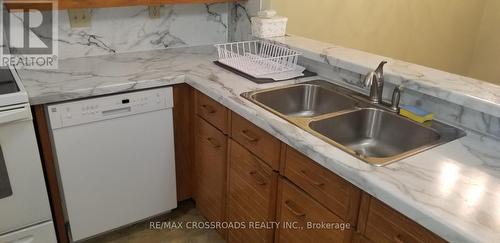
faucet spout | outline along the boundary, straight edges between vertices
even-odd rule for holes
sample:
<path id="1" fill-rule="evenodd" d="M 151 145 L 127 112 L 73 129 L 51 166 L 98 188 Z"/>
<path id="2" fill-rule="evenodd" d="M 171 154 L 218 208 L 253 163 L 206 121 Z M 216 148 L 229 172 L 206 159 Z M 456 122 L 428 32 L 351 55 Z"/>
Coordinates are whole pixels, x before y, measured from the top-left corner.
<path id="1" fill-rule="evenodd" d="M 375 73 L 380 74 L 378 75 L 383 76 L 383 68 L 386 63 L 387 65 L 387 61 L 382 61 L 377 68 L 376 67 Z"/>

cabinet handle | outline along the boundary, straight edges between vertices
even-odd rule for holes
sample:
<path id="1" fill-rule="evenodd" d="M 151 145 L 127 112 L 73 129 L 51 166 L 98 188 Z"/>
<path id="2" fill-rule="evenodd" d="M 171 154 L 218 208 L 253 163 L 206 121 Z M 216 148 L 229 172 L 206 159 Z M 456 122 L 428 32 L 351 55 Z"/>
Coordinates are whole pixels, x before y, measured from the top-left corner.
<path id="1" fill-rule="evenodd" d="M 290 205 L 291 201 L 290 200 L 286 200 L 284 204 L 287 209 L 293 214 L 297 217 L 304 217 L 305 215 L 305 213 L 302 213 L 295 209 L 294 209 L 292 205 Z"/>
<path id="2" fill-rule="evenodd" d="M 303 175 L 304 175 L 306 179 L 314 185 L 320 187 L 324 185 L 325 183 L 317 181 L 309 176 L 305 170 L 300 170 Z"/>
<path id="3" fill-rule="evenodd" d="M 208 137 L 207 140 L 211 143 L 213 147 L 217 149 L 221 147 L 221 146 L 214 138 L 210 137 Z"/>
<path id="4" fill-rule="evenodd" d="M 253 170 L 255 171 L 250 171 L 249 174 L 254 178 L 258 185 L 264 185 L 268 184 L 259 176 L 261 175 L 258 175 L 257 171 Z"/>
<path id="5" fill-rule="evenodd" d="M 397 243 L 405 243 L 405 240 L 404 242 L 403 238 L 401 234 L 399 234 L 394 237 L 394 241 Z"/>
<path id="6" fill-rule="evenodd" d="M 204 104 L 200 106 L 205 109 L 207 113 L 212 114 L 213 114 L 217 111 L 209 105 L 205 104 Z"/>
<path id="7" fill-rule="evenodd" d="M 259 139 L 259 138 L 253 136 L 250 131 L 245 129 L 241 131 L 242 136 L 247 140 L 254 143 L 260 140 Z"/>

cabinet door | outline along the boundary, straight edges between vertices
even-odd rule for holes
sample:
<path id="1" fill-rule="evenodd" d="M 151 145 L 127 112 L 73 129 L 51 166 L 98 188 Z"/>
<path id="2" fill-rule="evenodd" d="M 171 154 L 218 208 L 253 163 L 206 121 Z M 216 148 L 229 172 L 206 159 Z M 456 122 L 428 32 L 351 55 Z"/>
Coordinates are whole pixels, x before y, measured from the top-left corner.
<path id="1" fill-rule="evenodd" d="M 287 147 L 285 163 L 284 176 L 302 189 L 327 208 L 345 221 L 355 225 L 358 213 L 361 191 L 357 188 L 342 178 L 321 166 L 292 148 Z"/>
<path id="2" fill-rule="evenodd" d="M 365 234 L 364 236 L 374 242 L 418 243 L 429 242 L 437 243 L 446 242 L 446 241 L 425 228 L 400 213 L 389 207 L 389 206 L 365 193 L 363 196 L 363 201 L 361 209 L 359 227 L 360 232 Z"/>
<path id="3" fill-rule="evenodd" d="M 204 216 L 210 221 L 223 221 L 224 217 L 226 181 L 226 174 L 227 138 L 224 134 L 201 118 L 197 116 L 196 121 L 196 134 L 195 151 L 196 162 L 195 166 L 196 176 L 192 179 L 196 180 L 196 189 L 195 198 L 197 207 Z"/>
<path id="4" fill-rule="evenodd" d="M 277 231 L 276 242 L 285 243 L 321 243 L 350 242 L 352 231 L 351 229 L 353 226 L 345 222 L 300 189 L 285 179 L 281 177 L 279 187 L 278 218 L 278 222 L 280 222 L 280 226 Z"/>
<path id="5" fill-rule="evenodd" d="M 252 223 L 257 222 L 270 222 L 275 220 L 275 206 L 278 174 L 275 172 L 265 163 L 236 142 L 230 139 L 230 153 L 228 189 L 228 205 L 227 210 L 229 222 L 244 222 L 247 228 L 245 229 L 233 229 L 229 231 L 228 240 L 231 243 L 256 243 L 273 242 L 274 229 L 261 228 L 262 224 L 256 225 Z"/>

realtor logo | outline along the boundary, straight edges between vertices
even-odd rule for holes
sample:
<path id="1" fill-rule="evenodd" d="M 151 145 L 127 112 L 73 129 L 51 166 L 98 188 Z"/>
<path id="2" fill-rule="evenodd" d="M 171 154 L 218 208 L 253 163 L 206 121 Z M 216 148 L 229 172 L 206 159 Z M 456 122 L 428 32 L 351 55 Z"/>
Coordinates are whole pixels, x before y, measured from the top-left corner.
<path id="1" fill-rule="evenodd" d="M 57 68 L 57 52 L 58 48 L 57 35 L 58 34 L 56 1 L 48 0 L 8 0 L 3 1 L 1 15 L 2 25 L 2 29 L 0 33 L 3 37 L 0 39 L 2 46 L 0 56 L 0 66 L 14 66 L 20 68 L 43 69 Z"/>

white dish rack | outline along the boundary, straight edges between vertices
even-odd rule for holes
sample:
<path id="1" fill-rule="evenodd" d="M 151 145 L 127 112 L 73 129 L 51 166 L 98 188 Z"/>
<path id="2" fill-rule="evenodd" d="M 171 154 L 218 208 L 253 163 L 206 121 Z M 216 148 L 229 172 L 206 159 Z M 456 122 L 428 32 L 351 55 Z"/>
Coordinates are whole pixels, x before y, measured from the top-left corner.
<path id="1" fill-rule="evenodd" d="M 281 79 L 292 78 L 302 75 L 304 68 L 298 65 L 297 64 L 300 53 L 283 46 L 260 40 L 256 40 L 252 41 L 248 41 L 220 44 L 214 45 L 217 49 L 219 58 L 218 61 L 223 64 L 238 70 L 254 77 L 264 77 L 273 78 L 277 80 Z"/>

